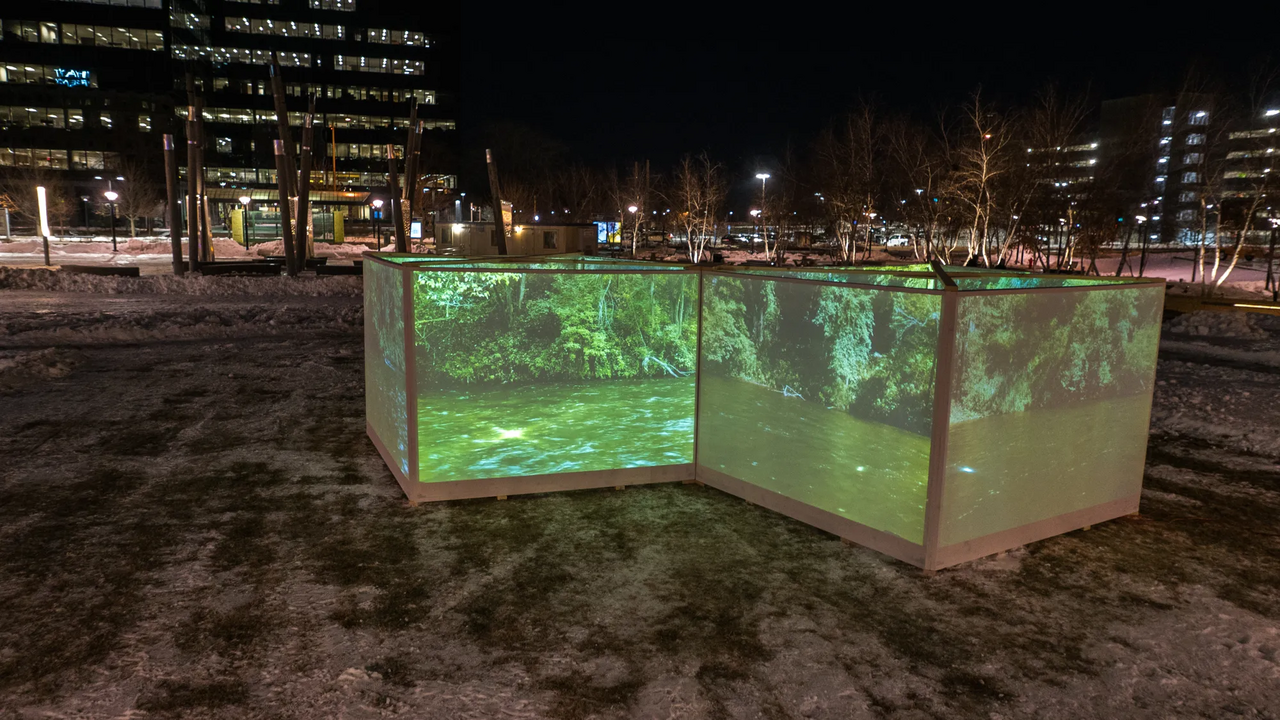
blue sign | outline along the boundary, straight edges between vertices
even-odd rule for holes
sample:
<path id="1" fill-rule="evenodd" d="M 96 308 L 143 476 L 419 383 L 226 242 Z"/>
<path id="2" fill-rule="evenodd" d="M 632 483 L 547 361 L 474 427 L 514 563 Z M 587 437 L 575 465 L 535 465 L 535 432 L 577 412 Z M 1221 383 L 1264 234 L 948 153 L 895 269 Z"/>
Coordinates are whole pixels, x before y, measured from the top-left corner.
<path id="1" fill-rule="evenodd" d="M 89 87 L 90 83 L 90 71 L 86 70 L 82 70 L 59 68 L 55 68 L 55 83 L 61 85 L 69 87 Z"/>

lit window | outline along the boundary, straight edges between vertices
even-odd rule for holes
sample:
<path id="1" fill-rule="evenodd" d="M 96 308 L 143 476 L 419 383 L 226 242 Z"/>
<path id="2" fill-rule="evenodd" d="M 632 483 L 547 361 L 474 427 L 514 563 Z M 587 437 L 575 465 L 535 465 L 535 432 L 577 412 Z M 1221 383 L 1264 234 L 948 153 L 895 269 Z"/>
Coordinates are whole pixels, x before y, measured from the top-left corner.
<path id="1" fill-rule="evenodd" d="M 427 47 L 429 43 L 424 33 L 415 31 L 379 29 L 371 28 L 367 31 L 367 42 L 386 44 L 418 46 Z"/>
<path id="2" fill-rule="evenodd" d="M 139 114 L 138 119 L 138 128 L 140 132 L 150 132 L 152 128 L 150 115 Z"/>
<path id="3" fill-rule="evenodd" d="M 1206 137 L 1202 134 L 1194 133 L 1188 135 L 1186 139 L 1186 145 L 1203 145 Z"/>
<path id="4" fill-rule="evenodd" d="M 1188 123 L 1192 125 L 1206 125 L 1208 121 L 1208 113 L 1202 110 L 1200 111 L 1193 111 L 1189 113 L 1188 119 Z"/>
<path id="5" fill-rule="evenodd" d="M 1198 152 L 1184 154 L 1183 165 L 1189 165 L 1200 164 L 1203 160 L 1203 154 Z"/>
<path id="6" fill-rule="evenodd" d="M 343 55 L 334 55 L 334 70 L 411 75 L 423 75 L 425 66 L 422 60 L 407 60 L 395 58 L 385 58 Z"/>
<path id="7" fill-rule="evenodd" d="M 1198 183 L 1200 179 L 1200 173 L 1192 171 L 1190 172 L 1185 172 L 1182 177 L 1182 183 L 1187 184 Z"/>
<path id="8" fill-rule="evenodd" d="M 356 11 L 356 4 L 355 0 L 310 0 L 310 7 L 313 9 L 332 10 L 350 12 Z"/>

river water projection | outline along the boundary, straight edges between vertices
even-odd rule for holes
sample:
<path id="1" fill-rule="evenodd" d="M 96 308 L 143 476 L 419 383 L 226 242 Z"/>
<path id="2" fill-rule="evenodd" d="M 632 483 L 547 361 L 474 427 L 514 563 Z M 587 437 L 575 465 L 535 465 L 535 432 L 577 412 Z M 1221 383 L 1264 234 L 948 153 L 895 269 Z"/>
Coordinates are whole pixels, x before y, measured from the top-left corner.
<path id="1" fill-rule="evenodd" d="M 1141 491 L 1150 405 L 1148 396 L 1134 396 L 1096 401 L 1073 406 L 997 415 L 952 424 L 950 429 L 941 542 L 944 546 L 1135 495 Z"/>
<path id="2" fill-rule="evenodd" d="M 704 283 L 703 330 L 698 461 L 699 465 L 918 544 L 922 543 L 928 476 L 934 373 L 941 306 L 939 295 L 798 282 L 747 273 L 737 277 L 709 276 Z"/>
<path id="3" fill-rule="evenodd" d="M 881 423 L 862 420 L 844 412 L 740 380 L 706 376 L 702 380 L 698 464 L 915 543 L 922 543 L 930 445 L 929 438 Z"/>
<path id="4" fill-rule="evenodd" d="M 504 477 L 692 463 L 693 459 L 695 388 L 692 378 L 610 382 L 550 383 L 482 390 L 436 393 L 419 398 L 419 424 L 421 481 L 429 482 Z"/>

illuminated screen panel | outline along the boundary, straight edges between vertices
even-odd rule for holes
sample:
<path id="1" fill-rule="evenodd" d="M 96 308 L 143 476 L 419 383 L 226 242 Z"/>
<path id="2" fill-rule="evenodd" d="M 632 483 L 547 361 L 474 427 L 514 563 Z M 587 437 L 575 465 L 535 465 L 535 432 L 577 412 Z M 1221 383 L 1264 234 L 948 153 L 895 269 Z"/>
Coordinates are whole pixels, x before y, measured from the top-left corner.
<path id="1" fill-rule="evenodd" d="M 694 273 L 661 272 L 631 273 L 609 272 L 607 268 L 599 272 L 552 272 L 417 270 L 413 280 L 421 481 L 430 482 L 508 477 L 693 463 L 699 277 Z"/>
<path id="2" fill-rule="evenodd" d="M 408 428 L 404 348 L 405 340 L 403 297 L 403 270 L 376 262 L 367 262 L 363 268 L 364 285 L 366 417 L 378 437 L 403 473 L 408 474 Z"/>
<path id="3" fill-rule="evenodd" d="M 960 296 L 940 543 L 945 546 L 1138 494 L 1141 489 L 1162 308 L 1162 285 L 1055 292 Z"/>
<path id="4" fill-rule="evenodd" d="M 934 371 L 940 312 L 940 295 L 791 282 L 756 276 L 707 274 L 704 279 L 703 329 L 698 463 L 708 468 L 915 543 L 922 543 L 929 460 Z"/>

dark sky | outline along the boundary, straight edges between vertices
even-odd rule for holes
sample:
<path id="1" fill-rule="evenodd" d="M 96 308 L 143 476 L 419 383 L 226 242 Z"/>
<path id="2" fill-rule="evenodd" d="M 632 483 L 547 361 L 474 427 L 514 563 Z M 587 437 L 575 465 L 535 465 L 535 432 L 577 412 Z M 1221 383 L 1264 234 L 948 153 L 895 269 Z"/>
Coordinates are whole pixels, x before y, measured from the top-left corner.
<path id="1" fill-rule="evenodd" d="M 571 157 L 600 165 L 649 157 L 664 167 L 686 152 L 708 151 L 732 168 L 779 152 L 789 140 L 801 149 L 819 129 L 863 96 L 878 98 L 884 105 L 930 119 L 943 107 L 961 102 L 979 85 L 999 102 L 1023 102 L 1052 79 L 1069 89 L 1090 90 L 1096 101 L 1151 91 L 1174 91 L 1193 62 L 1220 77 L 1242 79 L 1258 51 L 1270 49 L 1259 34 L 1240 28 L 1238 15 L 1216 24 L 1208 7 L 1188 16 L 1171 3 L 1148 5 L 1139 15 L 1111 6 L 1096 8 L 1054 2 L 1052 18 L 1024 3 L 1017 9 L 982 8 L 969 15 L 945 15 L 919 2 L 882 2 L 881 9 L 831 16 L 813 3 L 736 4 L 729 13 L 675 7 L 636 6 L 633 17 L 602 13 L 546 12 L 546 7 L 502 8 L 496 16 L 469 2 L 463 12 L 463 91 L 460 121 L 465 141 L 474 145 L 479 130 L 496 122 L 515 122 L 535 129 L 563 143 Z M 1252 49 L 1254 56 L 1237 53 L 1233 48 Z"/>

